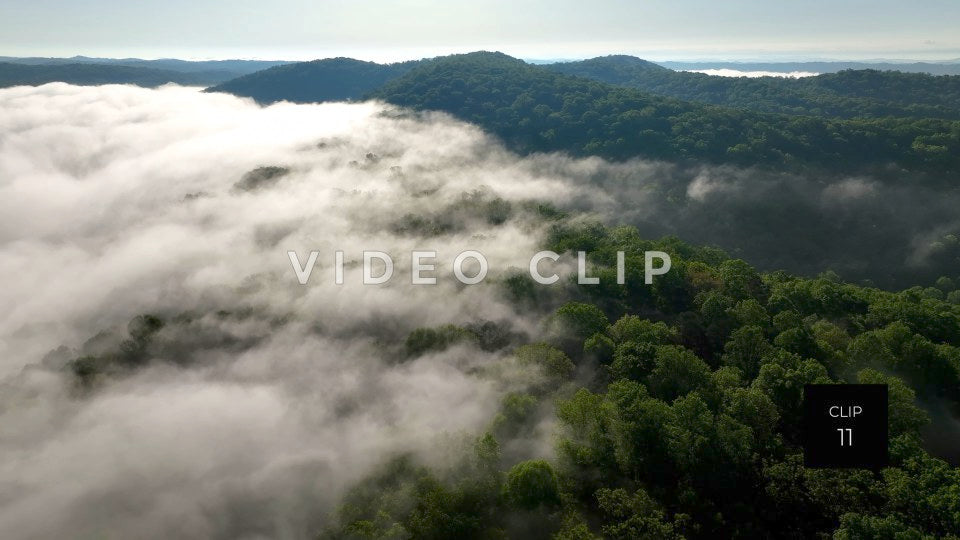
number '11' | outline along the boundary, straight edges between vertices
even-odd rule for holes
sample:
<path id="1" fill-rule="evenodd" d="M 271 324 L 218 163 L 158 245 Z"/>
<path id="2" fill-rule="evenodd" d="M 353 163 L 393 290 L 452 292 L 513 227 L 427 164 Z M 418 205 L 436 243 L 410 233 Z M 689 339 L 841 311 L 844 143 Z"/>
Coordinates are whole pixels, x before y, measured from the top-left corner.
<path id="1" fill-rule="evenodd" d="M 840 432 L 840 446 L 852 446 L 852 428 L 839 428 L 836 430 Z"/>

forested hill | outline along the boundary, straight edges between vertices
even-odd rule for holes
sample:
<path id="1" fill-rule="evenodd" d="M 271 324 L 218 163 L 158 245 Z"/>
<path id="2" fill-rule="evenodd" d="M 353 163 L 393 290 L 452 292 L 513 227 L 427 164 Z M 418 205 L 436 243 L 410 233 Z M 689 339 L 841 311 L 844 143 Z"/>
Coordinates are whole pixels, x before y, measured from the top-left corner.
<path id="1" fill-rule="evenodd" d="M 123 65 L 94 64 L 88 63 L 32 65 L 17 63 L 0 62 L 0 87 L 5 87 L 25 85 L 34 86 L 54 82 L 64 82 L 77 85 L 128 84 L 146 87 L 154 87 L 169 83 L 191 86 L 205 86 L 230 76 L 230 72 L 212 71 L 180 71 Z"/>
<path id="2" fill-rule="evenodd" d="M 923 445 L 944 445 L 956 460 L 956 429 L 949 414 L 960 402 L 960 293 L 953 278 L 943 277 L 936 288 L 915 288 L 895 293 L 843 283 L 828 273 L 813 280 L 760 271 L 713 248 L 695 246 L 670 238 L 645 240 L 635 228 L 571 222 L 554 212 L 540 216 L 553 222 L 542 248 L 569 255 L 588 246 L 598 285 L 577 285 L 573 278 L 540 288 L 524 273 L 512 274 L 497 287 L 519 316 L 546 329 L 542 341 L 530 341 L 507 321 L 415 328 L 403 339 L 379 341 L 385 370 L 443 360 L 443 351 L 460 349 L 459 355 L 501 353 L 503 358 L 474 372 L 481 381 L 505 369 L 516 378 L 474 443 L 451 446 L 451 459 L 425 463 L 414 454 L 398 453 L 350 488 L 317 540 L 374 538 L 689 539 L 739 538 L 954 539 L 960 527 L 960 470 L 928 452 Z M 208 370 L 209 350 L 195 351 L 197 334 L 216 340 L 214 347 L 252 347 L 267 335 L 234 336 L 226 320 L 254 322 L 264 314 L 252 309 L 206 317 L 185 313 L 164 318 L 148 314 L 133 318 L 122 336 L 102 331 L 63 365 L 79 393 L 94 393 L 146 368 L 178 358 L 177 369 Z M 803 392 L 805 384 L 858 384 L 888 385 L 889 464 L 881 469 L 820 469 L 803 467 Z M 647 286 L 639 273 L 647 250 L 670 252 L 674 268 Z M 627 282 L 615 285 L 617 251 L 626 252 Z M 546 440 L 555 445 L 549 462 L 528 451 L 542 452 Z M 294 317 L 273 317 L 275 329 L 301 322 Z"/>
<path id="3" fill-rule="evenodd" d="M 216 81 L 209 84 L 214 84 L 279 65 L 287 64 L 292 62 L 272 60 L 244 60 L 238 59 L 216 60 L 184 60 L 172 58 L 151 59 L 129 58 L 112 58 L 77 56 L 67 58 L 57 57 L 20 57 L 0 56 L 0 62 L 27 65 L 45 65 L 50 66 L 72 64 L 90 64 L 137 67 L 165 70 L 187 73 L 199 73 L 216 74 Z"/>
<path id="4" fill-rule="evenodd" d="M 940 119 L 835 119 L 766 113 L 694 103 L 559 73 L 499 53 L 479 52 L 448 56 L 425 62 L 371 94 L 375 98 L 416 109 L 441 110 L 480 126 L 502 138 L 510 148 L 520 152 L 563 151 L 575 155 L 595 155 L 616 160 L 638 157 L 683 161 L 688 160 L 794 169 L 809 167 L 845 173 L 874 172 L 892 165 L 902 169 L 934 172 L 945 177 L 960 167 L 960 122 Z"/>
<path id="5" fill-rule="evenodd" d="M 361 97 L 413 68 L 420 61 L 413 61 L 391 64 L 380 64 L 347 58 L 332 58 L 278 66 L 241 77 L 208 89 L 213 92 L 225 92 L 244 97 L 251 97 L 261 103 L 270 103 L 283 100 L 300 103 L 349 100 Z"/>
<path id="6" fill-rule="evenodd" d="M 511 149 L 522 153 L 562 151 L 577 156 L 596 155 L 616 161 L 637 157 L 683 162 L 721 163 L 793 171 L 812 168 L 842 174 L 878 173 L 898 175 L 901 170 L 925 172 L 950 181 L 960 165 L 960 78 L 872 71 L 850 71 L 799 80 L 728 78 L 676 72 L 633 57 L 618 56 L 547 66 L 532 65 L 499 53 L 479 52 L 393 64 L 379 64 L 346 58 L 336 58 L 276 66 L 228 81 L 208 89 L 253 98 L 263 104 L 277 101 L 312 102 L 375 98 L 416 109 L 444 111 L 480 126 L 504 140 Z M 57 81 L 86 85 L 114 83 L 156 86 L 167 83 L 204 85 L 225 75 L 221 72 L 182 68 L 171 70 L 122 64 L 50 63 L 39 65 L 0 63 L 0 86 L 34 85 Z M 177 66 L 176 61 L 161 61 L 166 65 Z"/>
<path id="7" fill-rule="evenodd" d="M 872 70 L 850 70 L 797 79 L 773 77 L 719 77 L 699 73 L 674 71 L 632 56 L 614 55 L 579 61 L 544 65 L 551 71 L 584 77 L 612 84 L 621 85 L 686 100 L 744 108 L 767 112 L 847 118 L 896 116 L 901 117 L 960 119 L 960 76 L 934 76 L 927 74 Z"/>

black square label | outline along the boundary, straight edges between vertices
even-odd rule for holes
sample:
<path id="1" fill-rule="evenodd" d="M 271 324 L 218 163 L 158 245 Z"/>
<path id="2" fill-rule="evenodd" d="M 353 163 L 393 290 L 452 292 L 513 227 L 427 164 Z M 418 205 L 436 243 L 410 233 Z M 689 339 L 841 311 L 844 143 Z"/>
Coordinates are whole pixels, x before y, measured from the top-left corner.
<path id="1" fill-rule="evenodd" d="M 820 384 L 809 384 L 804 386 L 804 463 L 806 467 L 821 468 L 869 468 L 876 469 L 886 465 L 888 458 L 888 397 L 886 385 Z"/>

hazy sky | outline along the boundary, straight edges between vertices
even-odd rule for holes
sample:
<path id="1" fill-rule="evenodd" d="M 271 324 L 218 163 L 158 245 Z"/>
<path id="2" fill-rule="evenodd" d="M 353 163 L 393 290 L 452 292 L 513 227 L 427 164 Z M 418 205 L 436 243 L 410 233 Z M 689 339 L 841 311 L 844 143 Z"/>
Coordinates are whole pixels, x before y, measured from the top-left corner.
<path id="1" fill-rule="evenodd" d="M 612 53 L 638 54 L 654 59 L 728 58 L 732 59 L 871 58 L 951 59 L 960 57 L 960 0 L 811 0 L 783 2 L 764 0 L 475 0 L 468 2 L 436 0 L 391 1 L 383 0 L 239 0 L 227 1 L 195 0 L 136 1 L 121 0 L 0 0 L 0 55 L 184 57 L 193 58 L 224 58 L 228 57 L 302 59 L 344 54 L 374 60 L 394 60 L 480 49 L 495 49 L 526 58 L 577 58 Z"/>

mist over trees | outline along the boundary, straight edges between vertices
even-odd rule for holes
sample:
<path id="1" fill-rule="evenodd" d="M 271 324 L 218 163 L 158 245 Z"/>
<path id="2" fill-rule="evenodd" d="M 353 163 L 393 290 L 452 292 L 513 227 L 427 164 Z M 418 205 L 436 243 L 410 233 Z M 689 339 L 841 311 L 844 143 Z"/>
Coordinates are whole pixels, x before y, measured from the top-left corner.
<path id="1" fill-rule="evenodd" d="M 500 412 L 451 470 L 431 468 L 401 455 L 354 487 L 338 511 L 339 524 L 320 538 L 453 537 L 601 538 L 834 537 L 957 537 L 959 470 L 925 452 L 920 441 L 931 420 L 927 407 L 942 400 L 956 406 L 960 393 L 960 309 L 917 291 L 889 293 L 842 283 L 832 276 L 804 280 L 781 273 L 765 274 L 716 250 L 697 248 L 672 239 L 646 241 L 632 228 L 557 224 L 544 245 L 560 253 L 589 244 L 601 285 L 613 275 L 616 251 L 666 250 L 675 254 L 676 270 L 651 287 L 579 286 L 571 279 L 564 289 L 570 300 L 545 319 L 552 332 L 545 343 L 517 348 L 515 356 L 542 365 L 554 382 L 503 398 Z M 802 465 L 800 415 L 803 383 L 859 383 L 890 385 L 891 464 L 882 471 L 805 469 Z M 540 410 L 553 404 L 559 427 L 553 462 L 507 457 L 506 449 L 537 426 Z M 523 298 L 522 287 L 506 282 L 512 298 Z"/>
<path id="2" fill-rule="evenodd" d="M 902 168 L 939 176 L 956 172 L 957 166 L 950 156 L 957 154 L 960 103 L 960 77 L 872 70 L 850 70 L 806 78 L 731 78 L 676 71 L 630 56 L 611 56 L 576 62 L 532 65 L 499 53 L 480 52 L 398 64 L 381 65 L 338 58 L 283 66 L 260 72 L 211 89 L 250 97 L 267 103 L 284 99 L 297 102 L 373 97 L 417 109 L 442 110 L 486 128 L 519 152 L 564 151 L 576 155 L 594 155 L 620 160 L 635 157 L 759 166 L 791 170 L 811 169 L 831 173 L 883 173 L 894 176 Z"/>
<path id="3" fill-rule="evenodd" d="M 716 80 L 617 56 L 546 67 L 485 51 L 387 66 L 341 58 L 273 67 L 209 89 L 51 85 L 0 90 L 0 301 L 14 307 L 0 316 L 0 454 L 0 533 L 3 537 L 397 538 L 957 538 L 960 524 L 960 229 L 956 180 L 960 142 L 955 78 L 868 71 L 843 72 L 805 80 Z M 805 468 L 801 440 L 803 384 L 887 384 L 891 463 L 880 470 Z M 436 286 L 415 286 L 402 278 L 371 288 L 357 280 L 364 248 L 403 254 L 427 248 L 439 251 Z M 464 249 L 477 249 L 490 260 L 490 276 L 474 287 L 450 279 L 449 260 Z M 525 270 L 538 250 L 559 252 L 557 285 L 537 285 Z M 323 253 L 311 278 L 300 286 L 286 256 L 289 251 Z M 644 284 L 643 253 L 668 252 L 672 270 Z M 578 285 L 574 266 L 581 250 L 598 285 Z M 345 251 L 347 280 L 334 283 L 334 251 Z M 37 271 L 37 260 L 56 261 L 67 280 Z M 617 252 L 625 252 L 626 283 L 617 285 Z M 378 101 L 315 104 L 371 97 Z"/>

